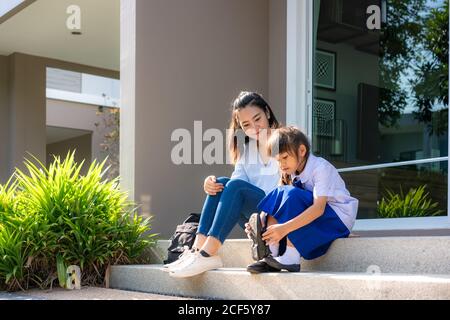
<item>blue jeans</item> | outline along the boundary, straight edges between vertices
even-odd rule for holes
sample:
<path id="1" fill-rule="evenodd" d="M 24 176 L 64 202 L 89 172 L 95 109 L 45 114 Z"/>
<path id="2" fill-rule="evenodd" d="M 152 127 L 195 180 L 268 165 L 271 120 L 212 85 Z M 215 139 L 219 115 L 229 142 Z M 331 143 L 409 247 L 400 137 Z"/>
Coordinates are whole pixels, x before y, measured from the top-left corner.
<path id="1" fill-rule="evenodd" d="M 217 182 L 224 185 L 223 191 L 213 196 L 208 195 L 206 199 L 202 211 L 198 231 L 197 233 L 207 236 L 211 236 L 223 243 L 238 222 L 243 229 L 245 225 L 252 213 L 257 212 L 257 205 L 265 196 L 265 192 L 261 189 L 245 181 L 238 179 L 229 180 L 231 179 L 222 177 L 217 179 Z"/>

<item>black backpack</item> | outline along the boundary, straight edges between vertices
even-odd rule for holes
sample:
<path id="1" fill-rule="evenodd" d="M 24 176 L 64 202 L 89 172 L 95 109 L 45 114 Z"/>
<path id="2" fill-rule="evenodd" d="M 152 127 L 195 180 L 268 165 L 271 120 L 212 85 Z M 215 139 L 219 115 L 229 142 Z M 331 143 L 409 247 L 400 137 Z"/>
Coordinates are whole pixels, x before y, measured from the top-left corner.
<path id="1" fill-rule="evenodd" d="M 176 231 L 170 239 L 170 244 L 168 248 L 168 258 L 164 261 L 164 265 L 165 264 L 171 263 L 177 260 L 179 256 L 183 253 L 186 248 L 191 249 L 193 245 L 195 240 L 200 218 L 200 214 L 196 213 L 191 213 L 188 217 L 182 224 L 177 226 Z"/>

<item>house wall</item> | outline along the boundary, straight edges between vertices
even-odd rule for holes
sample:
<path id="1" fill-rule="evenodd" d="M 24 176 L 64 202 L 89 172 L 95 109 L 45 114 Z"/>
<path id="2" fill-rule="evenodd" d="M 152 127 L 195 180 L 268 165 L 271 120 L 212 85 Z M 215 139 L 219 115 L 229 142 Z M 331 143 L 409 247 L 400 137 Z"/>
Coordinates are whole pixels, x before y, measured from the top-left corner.
<path id="1" fill-rule="evenodd" d="M 19 54 L 12 54 L 10 62 L 10 140 L 10 147 L 12 168 L 16 166 L 23 169 L 22 164 L 24 157 L 29 157 L 28 152 L 42 161 L 45 161 L 45 147 L 46 143 L 45 120 L 46 85 L 45 70 L 45 66 L 42 62 L 41 58 Z"/>
<path id="2" fill-rule="evenodd" d="M 8 57 L 0 56 L 0 137 L 1 141 L 0 146 L 0 183 L 6 181 L 8 178 L 8 174 L 10 166 L 9 149 L 9 144 L 6 142 L 9 141 L 9 61 Z"/>
<path id="3" fill-rule="evenodd" d="M 65 140 L 50 144 L 48 144 L 46 149 L 47 153 L 46 155 L 47 165 L 53 161 L 53 155 L 59 156 L 64 159 L 68 151 L 76 149 L 75 160 L 78 164 L 85 160 L 86 165 L 82 167 L 81 174 L 85 174 L 88 168 L 89 168 L 90 160 L 92 157 L 92 134 L 86 134 L 81 136 Z"/>
<path id="4" fill-rule="evenodd" d="M 31 153 L 45 163 L 46 157 L 46 68 L 51 67 L 119 79 L 119 72 L 56 60 L 19 53 L 15 53 L 7 57 L 0 59 L 0 68 L 5 65 L 6 60 L 9 72 L 5 82 L 4 71 L 0 77 L 0 92 L 5 92 L 5 86 L 7 91 L 7 105 L 3 104 L 0 110 L 0 124 L 6 122 L 10 123 L 3 128 L 2 135 L 8 136 L 0 150 L 0 160 L 5 161 L 9 157 L 10 165 L 0 166 L 0 182 L 4 182 L 12 173 L 14 166 L 22 167 L 23 159 Z"/>
<path id="5" fill-rule="evenodd" d="M 281 121 L 285 122 L 285 86 L 284 82 L 285 46 L 283 4 L 267 0 L 193 0 L 188 2 L 172 0 L 136 0 L 135 5 L 135 24 L 122 22 L 123 44 L 128 42 L 126 28 L 136 28 L 136 53 L 133 57 L 128 56 L 130 48 L 122 46 L 122 66 L 126 72 L 134 62 L 134 74 L 130 79 L 136 83 L 134 89 L 127 80 L 122 82 L 123 113 L 135 105 L 130 139 L 135 139 L 135 150 L 129 147 L 123 160 L 132 159 L 134 168 L 125 178 L 134 190 L 134 199 L 144 205 L 141 213 L 154 215 L 154 231 L 160 233 L 163 238 L 168 238 L 173 232 L 175 225 L 182 222 L 187 213 L 200 211 L 204 202 L 203 181 L 207 175 L 229 176 L 233 169 L 231 165 L 174 165 L 171 159 L 171 150 L 177 143 L 171 141 L 171 133 L 178 128 L 184 128 L 193 133 L 194 121 L 202 121 L 203 129 L 214 128 L 226 131 L 230 117 L 230 104 L 241 90 L 258 91 L 266 97 Z M 129 14 L 123 12 L 122 18 L 131 19 Z M 233 236 L 243 236 L 242 232 L 234 231 Z M 128 0 L 123 6 L 131 6 Z"/>
<path id="6" fill-rule="evenodd" d="M 77 129 L 91 131 L 92 133 L 90 145 L 91 145 L 92 152 L 89 153 L 89 157 L 85 157 L 87 165 L 94 159 L 101 161 L 105 160 L 106 154 L 101 150 L 101 145 L 104 141 L 104 136 L 109 130 L 104 123 L 104 117 L 107 113 L 108 108 L 104 108 L 104 114 L 98 113 L 98 108 L 97 106 L 59 100 L 47 99 L 47 109 L 46 124 L 49 126 Z M 67 153 L 68 149 L 67 150 L 63 153 Z"/>

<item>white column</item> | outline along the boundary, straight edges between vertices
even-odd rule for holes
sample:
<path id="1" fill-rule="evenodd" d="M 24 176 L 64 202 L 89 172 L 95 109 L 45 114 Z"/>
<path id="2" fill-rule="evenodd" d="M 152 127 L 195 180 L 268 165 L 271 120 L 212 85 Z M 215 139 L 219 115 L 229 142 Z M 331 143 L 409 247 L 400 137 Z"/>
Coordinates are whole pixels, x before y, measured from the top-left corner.
<path id="1" fill-rule="evenodd" d="M 120 66 L 121 80 L 120 89 L 121 93 L 120 132 L 120 165 L 121 185 L 122 189 L 128 191 L 130 200 L 135 200 L 135 118 L 135 98 L 136 88 L 135 90 L 136 78 L 136 0 L 121 0 L 121 19 L 120 34 L 121 38 L 120 53 Z"/>
<path id="2" fill-rule="evenodd" d="M 310 110 L 312 110 L 312 76 L 313 58 L 312 54 L 313 40 L 313 0 L 288 0 L 287 5 L 287 104 L 287 124 L 298 126 L 307 133 L 310 138 L 312 134 L 312 116 Z"/>

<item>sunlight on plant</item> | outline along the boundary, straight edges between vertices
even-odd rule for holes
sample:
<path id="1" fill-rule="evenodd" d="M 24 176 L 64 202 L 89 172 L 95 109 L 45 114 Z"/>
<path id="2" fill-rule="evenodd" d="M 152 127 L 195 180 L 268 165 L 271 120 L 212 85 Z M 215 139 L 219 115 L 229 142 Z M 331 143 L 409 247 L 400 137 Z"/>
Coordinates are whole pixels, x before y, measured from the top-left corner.
<path id="1" fill-rule="evenodd" d="M 27 287 L 32 282 L 42 288 L 50 286 L 58 278 L 56 256 L 60 265 L 77 265 L 82 268 L 83 284 L 98 285 L 103 283 L 106 269 L 113 264 L 133 263 L 141 256 L 144 250 L 155 243 L 155 234 L 149 234 L 151 217 L 145 219 L 137 214 L 135 204 L 129 201 L 126 193 L 119 189 L 119 177 L 112 180 L 105 179 L 105 161 L 101 163 L 93 162 L 85 176 L 79 174 L 84 163 L 76 164 L 74 152 L 68 154 L 64 161 L 57 156 L 48 169 L 36 159 L 25 161 L 26 171 L 17 169 L 9 183 L 0 187 L 0 287 L 2 282 L 11 290 Z"/>
<path id="2" fill-rule="evenodd" d="M 405 196 L 401 188 L 400 189 L 400 194 L 397 194 L 390 190 L 386 190 L 387 194 L 378 204 L 378 208 L 377 209 L 379 217 L 384 218 L 416 217 L 424 217 L 441 215 L 444 211 L 437 209 L 439 202 L 432 202 L 428 192 L 426 192 L 426 184 L 417 188 L 411 188 Z"/>

